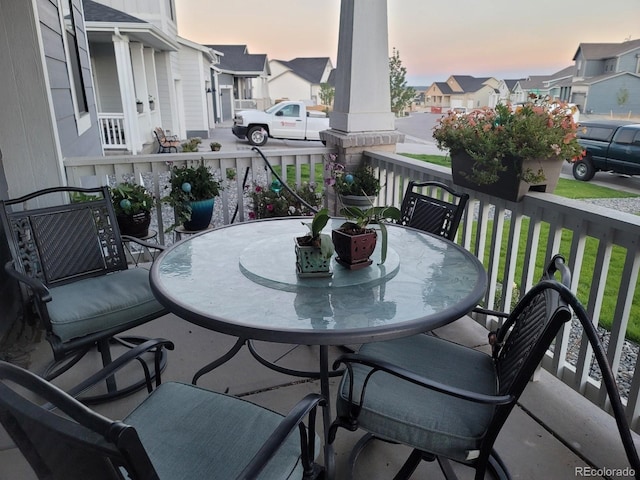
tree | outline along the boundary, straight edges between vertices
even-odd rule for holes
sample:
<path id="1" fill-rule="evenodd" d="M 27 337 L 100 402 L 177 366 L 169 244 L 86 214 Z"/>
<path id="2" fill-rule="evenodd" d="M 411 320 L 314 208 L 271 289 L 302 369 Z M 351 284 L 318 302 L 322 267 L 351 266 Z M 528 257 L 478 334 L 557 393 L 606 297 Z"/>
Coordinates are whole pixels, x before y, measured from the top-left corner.
<path id="1" fill-rule="evenodd" d="M 415 90 L 411 87 L 407 87 L 406 75 L 407 71 L 402 64 L 399 51 L 394 46 L 392 54 L 389 60 L 390 76 L 391 110 L 398 116 L 404 109 L 410 105 L 415 96 Z"/>
<path id="2" fill-rule="evenodd" d="M 319 94 L 322 105 L 331 106 L 335 95 L 335 88 L 330 85 L 331 84 L 325 83 L 320 83 L 320 90 Z"/>

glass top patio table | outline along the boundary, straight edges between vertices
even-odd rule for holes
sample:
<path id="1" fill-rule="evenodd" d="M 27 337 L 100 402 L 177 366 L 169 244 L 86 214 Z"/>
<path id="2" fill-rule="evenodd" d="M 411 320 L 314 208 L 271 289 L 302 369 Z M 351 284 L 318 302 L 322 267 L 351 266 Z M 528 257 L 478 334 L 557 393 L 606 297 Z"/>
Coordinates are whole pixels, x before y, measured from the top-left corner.
<path id="1" fill-rule="evenodd" d="M 294 237 L 305 235 L 308 230 L 302 223 L 312 219 L 295 217 L 272 219 L 234 224 L 193 236 L 167 249 L 155 262 L 151 271 L 151 285 L 160 302 L 175 314 L 202 327 L 243 338 L 284 343 L 327 345 L 355 344 L 401 337 L 431 330 L 448 323 L 468 313 L 484 295 L 487 282 L 486 272 L 477 258 L 461 247 L 438 236 L 395 225 L 388 225 L 388 257 L 384 264 L 380 266 L 379 239 L 371 266 L 360 270 L 347 270 L 332 259 L 333 276 L 323 278 L 300 278 L 296 275 Z M 342 223 L 343 219 L 331 219 L 324 231 L 328 233 Z"/>

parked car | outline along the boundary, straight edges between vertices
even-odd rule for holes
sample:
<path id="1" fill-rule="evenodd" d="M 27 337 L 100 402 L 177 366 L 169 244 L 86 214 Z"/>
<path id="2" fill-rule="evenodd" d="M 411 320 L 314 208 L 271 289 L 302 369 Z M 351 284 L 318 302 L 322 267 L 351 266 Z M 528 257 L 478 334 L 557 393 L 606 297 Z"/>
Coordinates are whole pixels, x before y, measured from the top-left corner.
<path id="1" fill-rule="evenodd" d="M 241 139 L 247 139 L 251 145 L 261 146 L 265 144 L 269 138 L 305 140 L 320 140 L 319 132 L 329 129 L 329 119 L 324 112 L 308 109 L 303 102 L 285 101 L 272 106 L 265 111 L 251 110 L 241 111 L 235 116 L 232 131 L 235 136 Z"/>
<path id="2" fill-rule="evenodd" d="M 640 175 L 640 124 L 621 120 L 586 121 L 580 123 L 577 134 L 579 143 L 585 148 L 585 156 L 573 164 L 573 174 L 576 179 L 583 181 L 590 181 L 597 171 L 607 171 L 629 175 Z"/>

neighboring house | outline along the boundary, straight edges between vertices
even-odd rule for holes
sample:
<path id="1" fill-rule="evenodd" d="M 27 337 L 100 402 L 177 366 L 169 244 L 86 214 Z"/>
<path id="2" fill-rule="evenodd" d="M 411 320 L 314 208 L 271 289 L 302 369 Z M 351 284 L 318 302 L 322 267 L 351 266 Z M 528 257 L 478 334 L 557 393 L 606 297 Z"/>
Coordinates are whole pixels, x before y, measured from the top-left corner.
<path id="1" fill-rule="evenodd" d="M 269 93 L 268 77 L 270 72 L 267 54 L 250 54 L 246 45 L 207 45 L 205 46 L 220 53 L 220 62 L 214 68 L 218 74 L 218 89 L 217 94 L 220 100 L 220 109 L 217 113 L 217 121 L 224 121 L 231 120 L 236 110 L 250 108 L 265 109 L 272 105 Z"/>
<path id="2" fill-rule="evenodd" d="M 208 138 L 214 129 L 216 121 L 216 112 L 220 110 L 219 97 L 214 95 L 218 81 L 214 66 L 219 64 L 221 54 L 209 48 L 182 38 L 178 37 L 179 48 L 179 69 L 182 79 L 180 86 L 182 90 L 181 95 L 183 102 L 184 120 L 186 132 L 186 137 L 199 137 Z"/>
<path id="3" fill-rule="evenodd" d="M 484 77 L 478 78 L 467 75 L 451 75 L 446 82 L 434 82 L 427 90 L 425 94 L 426 100 L 426 106 L 438 109 L 444 109 L 462 107 L 469 109 L 487 106 L 498 96 L 502 94 L 506 95 L 507 88 L 503 81 L 498 80 L 492 77 Z"/>
<path id="4" fill-rule="evenodd" d="M 179 106 L 180 85 L 176 85 L 175 56 L 179 46 L 175 35 L 167 34 L 154 24 L 103 4 L 89 0 L 83 0 L 84 12 L 91 59 L 102 142 L 105 149 L 127 150 L 134 154 L 152 150 L 153 127 L 160 126 L 179 135 L 184 135 L 184 128 L 180 121 Z M 163 7 L 165 3 L 159 3 L 157 7 Z"/>
<path id="5" fill-rule="evenodd" d="M 273 60 L 269 62 L 271 73 L 269 80 L 269 91 L 274 101 L 285 99 L 302 101 L 309 105 L 320 105 L 320 92 L 322 83 L 328 83 L 330 74 L 333 69 L 332 61 L 327 56 L 318 58 L 296 58 L 290 61 L 278 60 Z"/>
<path id="6" fill-rule="evenodd" d="M 578 48 L 573 58 L 575 64 L 573 81 L 570 87 L 570 101 L 578 105 L 581 111 L 600 114 L 636 115 L 640 114 L 640 39 L 615 44 L 603 43 L 581 43 Z"/>
<path id="7" fill-rule="evenodd" d="M 494 106 L 498 101 L 509 100 L 514 103 L 525 101 L 530 94 L 547 96 L 577 105 L 580 111 L 587 113 L 626 116 L 640 115 L 640 39 L 617 43 L 581 43 L 574 56 L 574 64 L 550 75 L 534 75 L 518 80 L 503 80 L 502 84 L 484 83 L 487 79 L 478 79 L 468 76 L 451 76 L 447 82 L 434 82 L 426 92 L 426 105 L 436 109 L 457 106 Z M 495 88 L 494 92 L 485 98 L 486 90 L 477 88 L 479 84 Z"/>

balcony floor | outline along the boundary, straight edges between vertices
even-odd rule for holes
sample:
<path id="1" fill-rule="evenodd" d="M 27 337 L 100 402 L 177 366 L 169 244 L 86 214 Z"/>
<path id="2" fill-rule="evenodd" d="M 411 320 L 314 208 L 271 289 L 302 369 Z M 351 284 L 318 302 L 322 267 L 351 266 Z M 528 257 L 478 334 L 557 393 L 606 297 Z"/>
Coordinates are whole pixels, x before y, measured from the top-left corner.
<path id="1" fill-rule="evenodd" d="M 628 466 L 613 419 L 547 373 L 541 371 L 540 380 L 530 383 L 499 436 L 496 447 L 515 479 L 563 479 L 576 477 L 576 467 L 623 468 Z M 285 376 L 259 365 L 244 347 L 238 355 L 226 364 L 201 378 L 198 384 L 204 387 L 243 396 L 257 403 L 284 413 L 307 393 L 320 391 L 318 382 Z M 167 315 L 135 330 L 140 335 L 166 338 L 175 342 L 176 348 L 169 353 L 169 363 L 163 375 L 163 381 L 172 380 L 190 382 L 194 372 L 208 361 L 225 352 L 234 342 L 233 338 L 200 328 L 172 315 Z M 357 465 L 355 479 L 391 479 L 408 454 L 408 448 L 375 441 L 361 456 Z M 265 344 L 258 345 L 266 357 L 297 368 L 317 369 L 318 347 Z M 30 480 L 36 478 L 5 432 L 0 429 L 0 480 Z M 462 319 L 436 332 L 440 336 L 480 348 L 486 348 L 486 331 L 469 319 Z M 337 479 L 348 479 L 347 459 L 351 448 L 363 432 L 350 433 L 342 429 L 338 433 L 336 447 Z M 121 418 L 147 395 L 144 391 L 117 401 L 93 407 L 110 418 Z M 52 359 L 49 344 L 43 341 L 33 350 L 31 369 L 37 372 Z M 443 479 L 436 465 L 423 462 L 412 478 Z M 56 382 L 63 387 L 73 384 L 81 367 L 77 366 Z M 455 468 L 462 479 L 473 478 L 472 470 L 461 466 Z M 341 350 L 331 348 L 331 357 L 339 355 Z M 333 378 L 331 384 L 334 388 L 339 380 Z M 577 454 L 565 445 L 572 445 Z"/>

